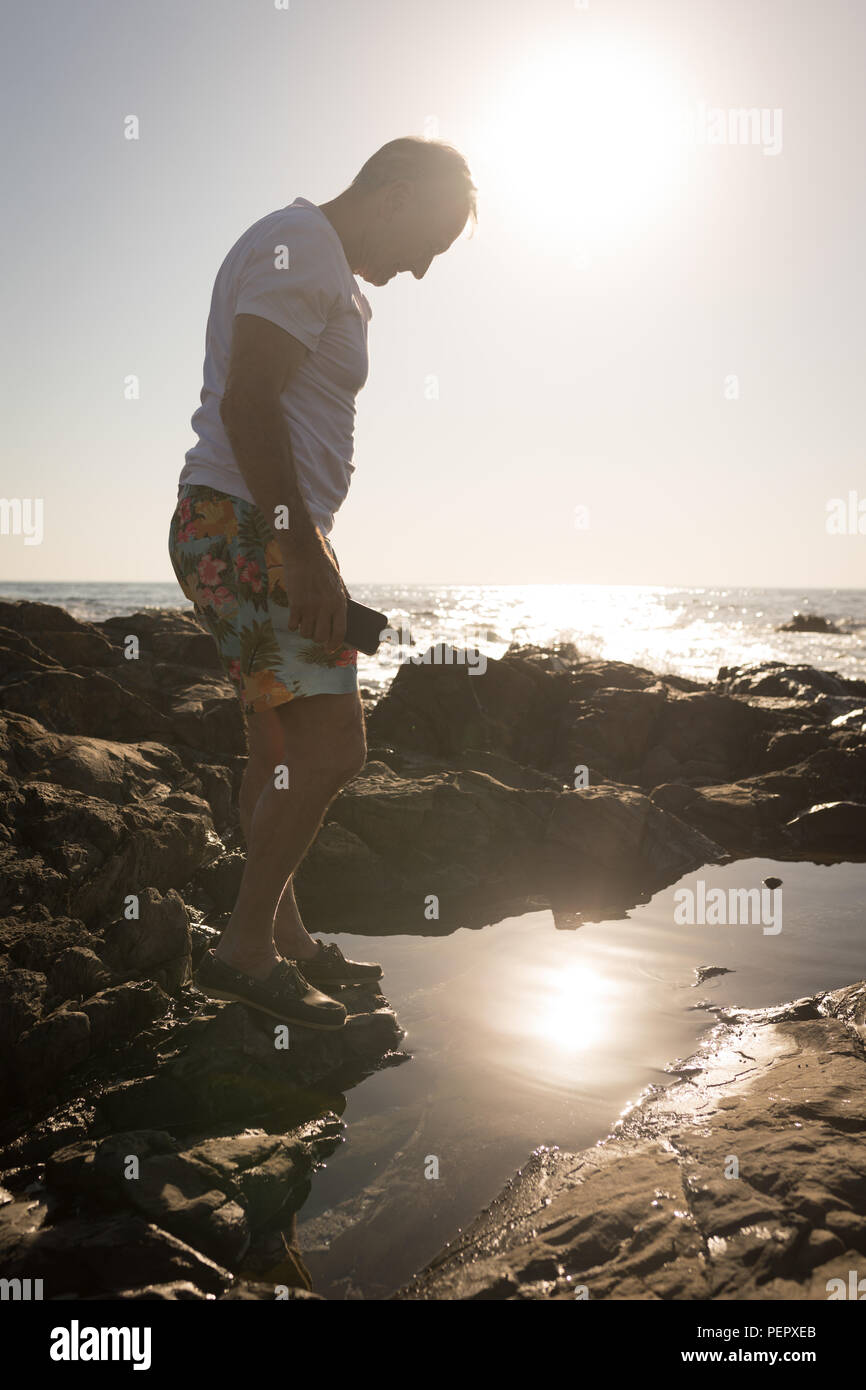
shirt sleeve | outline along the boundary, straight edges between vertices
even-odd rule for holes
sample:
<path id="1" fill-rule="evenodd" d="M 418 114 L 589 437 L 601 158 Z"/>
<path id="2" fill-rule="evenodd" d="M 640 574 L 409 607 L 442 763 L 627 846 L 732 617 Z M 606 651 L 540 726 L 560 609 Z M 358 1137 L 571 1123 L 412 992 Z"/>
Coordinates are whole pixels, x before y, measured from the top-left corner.
<path id="1" fill-rule="evenodd" d="M 311 351 L 316 351 L 321 336 L 340 296 L 341 286 L 335 275 L 334 261 L 326 241 L 316 229 L 299 225 L 294 227 L 276 225 L 264 231 L 244 263 L 239 279 L 234 312 L 256 315 L 273 323 L 296 338 Z"/>

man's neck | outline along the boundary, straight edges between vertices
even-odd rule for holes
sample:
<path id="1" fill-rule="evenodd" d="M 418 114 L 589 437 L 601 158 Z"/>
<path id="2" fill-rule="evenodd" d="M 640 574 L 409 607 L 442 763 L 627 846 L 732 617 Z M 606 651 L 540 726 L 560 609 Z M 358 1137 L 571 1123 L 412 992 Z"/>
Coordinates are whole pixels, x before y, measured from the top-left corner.
<path id="1" fill-rule="evenodd" d="M 357 194 L 348 188 L 335 198 L 318 206 L 331 223 L 340 239 L 348 262 L 353 274 L 357 273 L 360 265 L 363 239 L 363 211 Z"/>

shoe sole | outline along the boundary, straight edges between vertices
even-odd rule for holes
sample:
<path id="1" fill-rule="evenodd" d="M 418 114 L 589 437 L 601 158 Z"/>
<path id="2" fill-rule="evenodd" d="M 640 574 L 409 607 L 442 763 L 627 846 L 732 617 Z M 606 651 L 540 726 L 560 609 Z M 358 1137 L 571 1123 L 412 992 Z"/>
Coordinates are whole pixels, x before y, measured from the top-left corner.
<path id="1" fill-rule="evenodd" d="M 327 1023 L 311 1022 L 305 1019 L 293 1018 L 289 1019 L 285 1015 L 236 993 L 216 989 L 196 983 L 197 987 L 210 998 L 226 1002 L 239 1002 L 250 1008 L 274 1018 L 289 1026 L 301 1027 L 319 1031 L 338 1031 L 343 1028 L 346 1022 L 347 1015 L 344 1014 L 338 1023 Z"/>

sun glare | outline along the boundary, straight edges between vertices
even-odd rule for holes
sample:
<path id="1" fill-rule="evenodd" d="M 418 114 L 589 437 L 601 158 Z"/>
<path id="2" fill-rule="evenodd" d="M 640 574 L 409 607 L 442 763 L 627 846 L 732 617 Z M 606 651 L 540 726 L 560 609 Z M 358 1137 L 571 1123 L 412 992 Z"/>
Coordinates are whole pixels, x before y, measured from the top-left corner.
<path id="1" fill-rule="evenodd" d="M 680 166 L 683 146 L 678 137 L 678 85 L 657 56 L 615 45 L 590 41 L 559 51 L 533 55 L 510 74 L 479 138 L 475 157 L 479 184 L 497 205 L 534 237 L 569 238 L 576 246 L 593 253 L 634 235 L 634 228 L 662 205 Z"/>

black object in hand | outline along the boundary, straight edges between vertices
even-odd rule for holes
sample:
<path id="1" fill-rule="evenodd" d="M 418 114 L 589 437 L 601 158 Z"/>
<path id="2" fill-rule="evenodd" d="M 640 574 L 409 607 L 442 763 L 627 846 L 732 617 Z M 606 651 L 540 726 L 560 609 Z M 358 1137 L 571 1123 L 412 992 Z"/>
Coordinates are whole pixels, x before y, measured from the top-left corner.
<path id="1" fill-rule="evenodd" d="M 368 655 L 374 655 L 379 647 L 384 630 L 389 627 L 389 620 L 386 615 L 348 598 L 347 605 L 347 622 L 344 643 Z"/>

